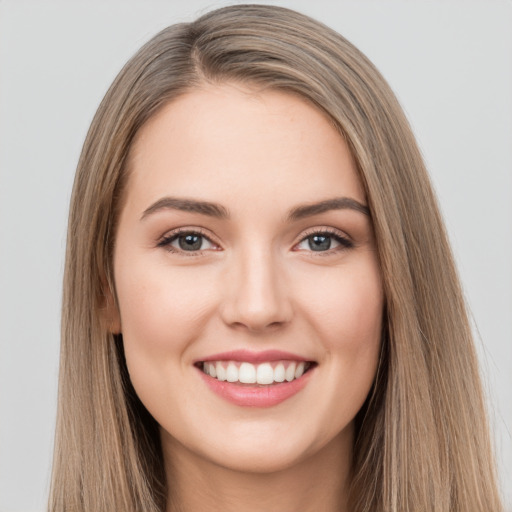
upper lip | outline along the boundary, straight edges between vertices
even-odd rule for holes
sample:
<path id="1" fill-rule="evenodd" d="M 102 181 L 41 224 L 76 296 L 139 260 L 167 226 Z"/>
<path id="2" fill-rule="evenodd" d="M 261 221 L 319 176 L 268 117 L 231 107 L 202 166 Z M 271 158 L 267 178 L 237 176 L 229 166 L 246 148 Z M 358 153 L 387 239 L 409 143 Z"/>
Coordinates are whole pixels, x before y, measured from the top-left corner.
<path id="1" fill-rule="evenodd" d="M 311 360 L 299 355 L 285 351 L 275 350 L 267 350 L 258 352 L 246 350 L 235 350 L 214 354 L 197 360 L 195 363 L 213 361 L 219 361 L 223 360 L 228 361 L 234 361 L 254 363 L 269 362 L 281 360 L 303 361 L 306 362 Z"/>

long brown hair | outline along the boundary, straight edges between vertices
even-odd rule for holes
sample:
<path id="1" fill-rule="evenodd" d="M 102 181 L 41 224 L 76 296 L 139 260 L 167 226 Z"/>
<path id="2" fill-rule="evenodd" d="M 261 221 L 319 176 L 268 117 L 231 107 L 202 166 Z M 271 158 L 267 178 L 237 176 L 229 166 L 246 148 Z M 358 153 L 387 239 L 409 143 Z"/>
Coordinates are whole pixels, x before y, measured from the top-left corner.
<path id="1" fill-rule="evenodd" d="M 432 189 L 411 129 L 389 86 L 368 59 L 343 37 L 315 20 L 285 8 L 260 5 L 240 5 L 212 11 L 191 23 L 174 25 L 157 34 L 124 67 L 105 96 L 90 127 L 78 165 L 70 208 L 64 284 L 58 420 L 49 510 L 54 511 L 164 511 L 169 491 L 166 487 L 157 425 L 136 397 L 126 371 L 121 336 L 111 334 L 104 312 L 115 305 L 106 303 L 106 286 L 114 291 L 112 257 L 117 222 L 126 180 L 126 163 L 132 141 L 142 125 L 164 105 L 202 83 L 239 82 L 299 95 L 327 114 L 351 148 L 366 193 L 374 228 L 386 300 L 381 362 L 372 392 L 357 417 L 350 504 L 354 512 L 501 511 L 481 385 L 466 309 L 447 238 Z"/>

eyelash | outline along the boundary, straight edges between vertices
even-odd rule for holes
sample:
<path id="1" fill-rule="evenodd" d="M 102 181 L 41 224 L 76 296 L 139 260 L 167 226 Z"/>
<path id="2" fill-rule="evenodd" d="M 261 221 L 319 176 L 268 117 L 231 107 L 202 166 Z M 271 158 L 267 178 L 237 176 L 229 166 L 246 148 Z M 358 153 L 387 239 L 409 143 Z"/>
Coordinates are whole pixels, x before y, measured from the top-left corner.
<path id="1" fill-rule="evenodd" d="M 324 251 L 312 251 L 305 251 L 311 253 L 310 256 L 327 256 L 332 254 L 350 249 L 354 247 L 354 243 L 346 237 L 341 235 L 338 231 L 332 228 L 315 228 L 305 232 L 299 242 L 294 245 L 295 247 L 302 243 L 312 236 L 316 236 L 326 235 L 340 244 L 338 247 Z M 189 251 L 181 250 L 171 246 L 171 243 L 178 239 L 182 235 L 195 235 L 204 238 L 214 246 L 218 246 L 203 230 L 195 228 L 194 229 L 186 228 L 179 228 L 164 236 L 160 240 L 157 244 L 157 247 L 162 247 L 169 252 L 186 256 L 201 256 L 205 250 Z"/>
<path id="2" fill-rule="evenodd" d="M 324 251 L 312 251 L 314 250 L 307 251 L 311 257 L 320 256 L 327 256 L 354 248 L 354 244 L 348 237 L 341 235 L 339 231 L 332 228 L 312 228 L 311 230 L 307 230 L 301 238 L 301 239 L 294 247 L 305 241 L 312 236 L 325 235 L 333 239 L 340 244 L 338 247 Z"/>
<path id="3" fill-rule="evenodd" d="M 156 247 L 162 247 L 169 252 L 178 254 L 186 256 L 198 256 L 202 254 L 205 250 L 192 251 L 188 251 L 177 249 L 171 246 L 171 243 L 176 240 L 183 235 L 194 235 L 199 236 L 206 239 L 213 245 L 219 245 L 211 240 L 211 237 L 206 234 L 203 230 L 196 228 L 192 229 L 188 228 L 178 228 L 170 233 L 163 236 L 158 243 Z"/>

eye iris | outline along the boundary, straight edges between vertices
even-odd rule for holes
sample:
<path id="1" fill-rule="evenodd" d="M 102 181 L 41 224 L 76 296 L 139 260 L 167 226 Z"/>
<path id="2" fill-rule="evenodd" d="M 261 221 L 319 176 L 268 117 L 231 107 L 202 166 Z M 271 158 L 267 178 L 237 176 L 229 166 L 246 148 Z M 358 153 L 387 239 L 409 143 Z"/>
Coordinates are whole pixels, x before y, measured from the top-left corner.
<path id="1" fill-rule="evenodd" d="M 319 251 L 328 250 L 331 245 L 331 237 L 324 235 L 313 235 L 308 238 L 308 243 L 311 250 L 315 251 Z"/>
<path id="2" fill-rule="evenodd" d="M 199 250 L 202 244 L 202 236 L 194 234 L 190 234 L 186 235 L 179 236 L 178 242 L 179 240 L 179 245 L 182 250 L 188 251 Z"/>

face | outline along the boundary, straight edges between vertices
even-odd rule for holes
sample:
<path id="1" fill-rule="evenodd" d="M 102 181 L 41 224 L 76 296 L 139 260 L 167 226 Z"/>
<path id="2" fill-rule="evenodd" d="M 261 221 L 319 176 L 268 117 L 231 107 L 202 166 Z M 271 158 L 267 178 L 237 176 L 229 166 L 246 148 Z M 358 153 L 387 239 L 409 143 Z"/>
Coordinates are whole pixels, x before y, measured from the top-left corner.
<path id="1" fill-rule="evenodd" d="M 383 304 L 380 273 L 364 193 L 347 145 L 322 113 L 298 97 L 280 92 L 258 92 L 228 84 L 197 89 L 171 102 L 139 131 L 130 156 L 128 181 L 116 237 L 114 273 L 119 312 L 114 321 L 123 336 L 127 366 L 134 387 L 142 402 L 160 425 L 164 451 L 178 445 L 189 454 L 236 470 L 273 471 L 289 467 L 329 447 L 351 444 L 353 420 L 370 390 L 378 362 Z"/>

